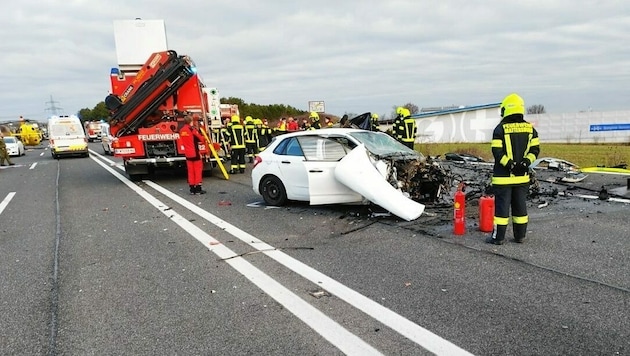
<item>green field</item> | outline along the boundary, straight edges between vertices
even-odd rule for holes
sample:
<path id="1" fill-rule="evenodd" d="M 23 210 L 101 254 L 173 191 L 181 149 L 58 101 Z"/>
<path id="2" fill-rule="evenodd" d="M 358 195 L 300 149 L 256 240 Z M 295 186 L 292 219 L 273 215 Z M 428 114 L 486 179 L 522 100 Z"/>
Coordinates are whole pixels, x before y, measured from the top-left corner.
<path id="1" fill-rule="evenodd" d="M 630 164 L 630 144 L 550 144 L 540 143 L 541 150 L 539 158 L 546 157 L 551 157 L 565 160 L 573 163 L 583 168 L 587 167 L 602 166 L 610 167 L 622 164 Z M 491 152 L 490 143 L 451 143 L 449 144 L 416 144 L 415 149 L 426 155 L 434 156 L 439 155 L 443 155 L 448 152 L 463 153 L 467 153 L 481 157 L 488 161 L 494 161 Z"/>

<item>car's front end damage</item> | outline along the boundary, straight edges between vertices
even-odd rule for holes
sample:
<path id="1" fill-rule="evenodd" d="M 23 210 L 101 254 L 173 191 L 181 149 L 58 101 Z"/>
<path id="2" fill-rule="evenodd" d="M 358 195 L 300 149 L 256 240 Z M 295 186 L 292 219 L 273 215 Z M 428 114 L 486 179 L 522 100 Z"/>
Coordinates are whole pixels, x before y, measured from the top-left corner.
<path id="1" fill-rule="evenodd" d="M 350 133 L 352 137 L 365 144 L 367 150 L 371 156 L 371 160 L 376 168 L 391 186 L 401 191 L 409 198 L 415 201 L 427 204 L 451 200 L 452 174 L 438 162 L 426 157 L 420 152 L 410 149 L 386 134 L 363 131 Z"/>
<path id="2" fill-rule="evenodd" d="M 415 156 L 411 155 L 383 155 L 381 156 L 374 156 L 374 160 L 381 163 L 377 163 L 377 167 L 381 172 L 389 184 L 405 193 L 412 200 L 426 204 L 441 202 L 450 199 L 450 192 L 452 185 L 452 174 L 440 164 L 420 155 Z M 379 168 L 383 166 L 386 168 Z"/>

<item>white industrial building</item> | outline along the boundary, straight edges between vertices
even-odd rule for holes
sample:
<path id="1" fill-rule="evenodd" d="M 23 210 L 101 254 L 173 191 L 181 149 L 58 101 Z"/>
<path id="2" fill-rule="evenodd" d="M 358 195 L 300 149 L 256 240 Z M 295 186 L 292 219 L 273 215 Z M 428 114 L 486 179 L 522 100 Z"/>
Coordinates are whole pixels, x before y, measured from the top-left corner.
<path id="1" fill-rule="evenodd" d="M 557 114 L 538 114 L 526 115 L 526 120 L 532 123 L 538 131 L 541 142 L 556 143 L 630 143 L 630 111 L 611 111 L 607 112 L 584 112 Z M 448 143 L 471 142 L 479 143 L 491 141 L 493 128 L 500 122 L 499 102 L 485 105 L 463 107 L 418 114 L 411 116 L 417 120 L 418 130 L 417 143 Z"/>

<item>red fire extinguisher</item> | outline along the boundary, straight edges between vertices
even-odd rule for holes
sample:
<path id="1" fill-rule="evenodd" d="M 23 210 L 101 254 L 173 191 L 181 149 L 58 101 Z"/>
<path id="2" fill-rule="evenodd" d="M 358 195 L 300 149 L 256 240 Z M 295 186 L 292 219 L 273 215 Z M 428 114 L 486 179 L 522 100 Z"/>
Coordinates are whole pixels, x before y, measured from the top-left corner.
<path id="1" fill-rule="evenodd" d="M 494 225 L 494 196 L 490 195 L 491 196 L 481 196 L 479 203 L 479 227 L 480 231 L 485 232 L 492 232 Z"/>
<path id="2" fill-rule="evenodd" d="M 463 235 L 465 232 L 465 195 L 463 191 L 464 185 L 463 183 L 460 183 L 455 194 L 454 199 L 454 229 L 453 233 L 456 235 Z"/>

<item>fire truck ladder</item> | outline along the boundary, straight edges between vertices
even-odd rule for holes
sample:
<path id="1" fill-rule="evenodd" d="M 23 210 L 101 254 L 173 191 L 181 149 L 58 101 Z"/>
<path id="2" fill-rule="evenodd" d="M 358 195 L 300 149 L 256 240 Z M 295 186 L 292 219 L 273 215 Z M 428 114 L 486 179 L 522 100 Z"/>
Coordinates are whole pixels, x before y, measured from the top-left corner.
<path id="1" fill-rule="evenodd" d="M 158 109 L 162 102 L 176 93 L 178 89 L 185 84 L 188 79 L 194 75 L 190 67 L 190 63 L 183 57 L 176 57 L 165 65 L 151 78 L 141 85 L 137 92 L 126 101 L 112 117 L 112 122 L 125 122 L 125 125 L 120 128 L 116 133 L 116 137 L 120 137 L 127 134 L 133 133 L 146 119 L 150 115 Z M 150 100 L 146 99 L 162 87 L 166 81 L 166 87 Z M 140 107 L 141 109 L 137 115 L 130 120 L 127 116 Z"/>

